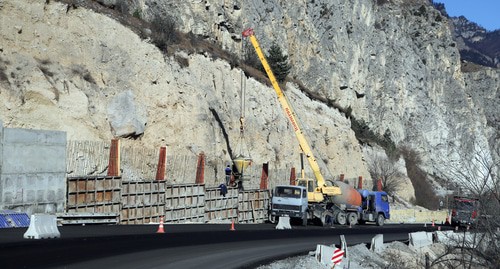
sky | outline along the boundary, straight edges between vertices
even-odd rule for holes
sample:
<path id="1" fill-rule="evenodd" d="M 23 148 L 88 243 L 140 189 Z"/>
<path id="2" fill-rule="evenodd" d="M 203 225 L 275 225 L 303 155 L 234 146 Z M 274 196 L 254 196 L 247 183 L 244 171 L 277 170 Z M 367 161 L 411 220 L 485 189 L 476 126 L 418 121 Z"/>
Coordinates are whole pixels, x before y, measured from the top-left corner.
<path id="1" fill-rule="evenodd" d="M 436 2 L 444 3 L 447 13 L 452 17 L 457 17 L 462 15 L 470 21 L 474 22 L 490 31 L 500 29 L 500 0 L 433 0 Z"/>

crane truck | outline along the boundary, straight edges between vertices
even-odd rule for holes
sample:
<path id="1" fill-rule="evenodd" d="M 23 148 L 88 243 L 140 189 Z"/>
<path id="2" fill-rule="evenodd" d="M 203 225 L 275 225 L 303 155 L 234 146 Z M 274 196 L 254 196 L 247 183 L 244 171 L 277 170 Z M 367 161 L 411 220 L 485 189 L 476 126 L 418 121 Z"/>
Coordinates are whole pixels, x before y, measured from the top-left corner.
<path id="1" fill-rule="evenodd" d="M 269 214 L 271 222 L 275 222 L 277 218 L 286 215 L 292 218 L 300 219 L 303 225 L 307 225 L 309 220 L 318 222 L 322 225 L 330 224 L 353 225 L 366 222 L 374 222 L 379 226 L 383 225 L 385 220 L 390 218 L 390 212 L 387 194 L 383 192 L 377 192 L 365 190 L 357 190 L 342 181 L 325 180 L 321 172 L 317 161 L 297 120 L 296 116 L 285 95 L 281 89 L 262 51 L 252 28 L 248 28 L 242 32 L 242 36 L 249 39 L 277 95 L 278 100 L 293 129 L 301 150 L 305 154 L 315 179 L 305 178 L 303 166 L 301 176 L 297 181 L 297 185 L 284 185 L 276 186 L 272 193 L 271 205 Z"/>

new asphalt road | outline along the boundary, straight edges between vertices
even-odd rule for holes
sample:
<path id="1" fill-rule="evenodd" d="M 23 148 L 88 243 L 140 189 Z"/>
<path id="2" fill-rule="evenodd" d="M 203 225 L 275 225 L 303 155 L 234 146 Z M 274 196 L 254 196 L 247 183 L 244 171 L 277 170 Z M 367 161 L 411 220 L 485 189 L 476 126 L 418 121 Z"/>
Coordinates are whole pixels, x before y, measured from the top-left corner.
<path id="1" fill-rule="evenodd" d="M 308 226 L 294 226 L 289 230 L 276 230 L 273 224 L 236 224 L 233 231 L 230 224 L 192 224 L 172 225 L 166 224 L 163 233 L 157 233 L 159 225 L 126 225 L 66 226 L 58 227 L 62 237 L 55 239 L 22 239 L 26 228 L 0 229 L 0 268 L 119 268 L 123 269 L 132 268 L 209 268 L 251 268 L 290 256 L 305 254 L 315 249 L 317 244 L 340 244 L 340 235 L 344 235 L 348 244 L 369 243 L 375 234 L 384 234 L 384 241 L 407 240 L 409 232 L 435 230 L 435 227 L 424 227 L 420 225 L 387 225 L 380 227 L 373 225 L 359 225 L 351 228 L 343 226 L 326 227 Z"/>

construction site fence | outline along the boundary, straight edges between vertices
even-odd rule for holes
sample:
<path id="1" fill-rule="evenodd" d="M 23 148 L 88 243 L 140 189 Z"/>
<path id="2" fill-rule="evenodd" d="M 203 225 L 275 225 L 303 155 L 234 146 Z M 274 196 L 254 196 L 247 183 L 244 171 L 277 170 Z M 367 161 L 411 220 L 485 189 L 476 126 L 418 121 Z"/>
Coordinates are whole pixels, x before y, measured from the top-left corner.
<path id="1" fill-rule="evenodd" d="M 76 224 L 76 216 L 82 216 L 80 223 L 105 223 L 105 217 L 109 217 L 109 223 L 134 224 L 158 223 L 162 215 L 166 223 L 213 223 L 234 221 L 238 223 L 264 223 L 268 218 L 268 210 L 270 195 L 269 191 L 257 189 L 239 190 L 237 188 L 229 187 L 226 194 L 222 194 L 220 188 L 214 186 L 210 187 L 203 184 L 170 184 L 165 181 L 126 181 L 119 177 L 95 176 L 91 177 L 68 177 L 68 185 L 66 211 L 65 215 L 72 220 L 71 224 Z M 64 216 L 60 215 L 60 222 L 64 223 Z"/>

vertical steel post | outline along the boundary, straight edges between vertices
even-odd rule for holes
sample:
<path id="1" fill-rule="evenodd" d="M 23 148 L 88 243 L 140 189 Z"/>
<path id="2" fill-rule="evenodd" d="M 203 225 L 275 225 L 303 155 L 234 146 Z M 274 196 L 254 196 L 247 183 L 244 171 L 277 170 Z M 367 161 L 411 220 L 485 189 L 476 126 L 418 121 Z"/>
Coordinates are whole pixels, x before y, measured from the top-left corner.
<path id="1" fill-rule="evenodd" d="M 268 163 L 263 163 L 261 179 L 260 186 L 260 190 L 267 190 L 268 188 Z"/>
<path id="2" fill-rule="evenodd" d="M 199 154 L 198 158 L 196 174 L 196 178 L 195 183 L 198 184 L 204 184 L 204 177 L 205 159 L 205 155 L 203 152 Z"/>
<path id="3" fill-rule="evenodd" d="M 295 184 L 296 186 L 296 172 L 295 167 L 293 167 L 291 168 L 290 181 L 290 185 L 294 186 Z"/>
<path id="4" fill-rule="evenodd" d="M 363 180 L 362 176 L 359 176 L 358 181 L 358 189 L 362 189 L 363 187 Z"/>
<path id="5" fill-rule="evenodd" d="M 156 176 L 156 180 L 163 181 L 161 180 L 165 180 L 166 168 L 166 146 L 161 146 L 163 147 L 160 147 L 158 163 Z"/>
<path id="6" fill-rule="evenodd" d="M 119 139 L 111 139 L 111 143 L 109 156 L 108 167 L 108 171 L 107 175 L 110 176 L 120 176 L 120 146 Z"/>

